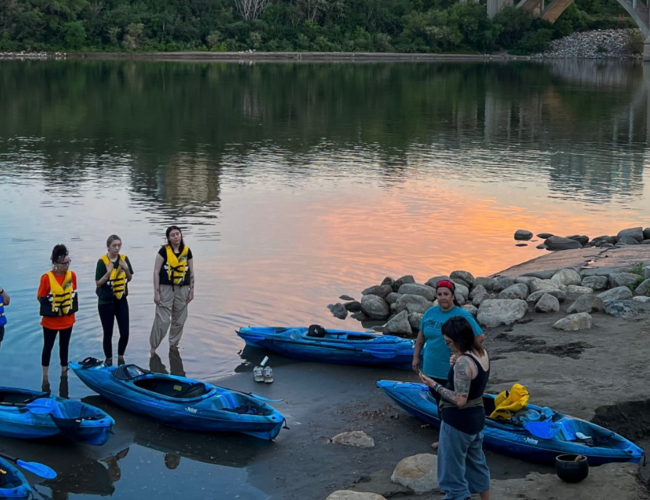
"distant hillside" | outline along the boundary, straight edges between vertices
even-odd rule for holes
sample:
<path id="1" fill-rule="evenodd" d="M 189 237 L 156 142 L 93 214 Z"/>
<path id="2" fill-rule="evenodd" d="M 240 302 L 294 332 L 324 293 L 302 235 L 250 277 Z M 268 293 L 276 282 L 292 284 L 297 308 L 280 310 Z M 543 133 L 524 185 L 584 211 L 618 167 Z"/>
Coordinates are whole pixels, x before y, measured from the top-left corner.
<path id="1" fill-rule="evenodd" d="M 232 51 L 250 50 L 265 51 L 326 51 L 427 52 L 481 53 L 505 50 L 518 54 L 542 52 L 551 41 L 576 31 L 636 27 L 615 0 L 576 0 L 553 25 L 513 8 L 507 8 L 491 20 L 487 17 L 485 5 L 452 2 L 448 0 L 22 0 L 0 0 L 0 50 L 129 51 L 168 51 L 191 50 Z"/>

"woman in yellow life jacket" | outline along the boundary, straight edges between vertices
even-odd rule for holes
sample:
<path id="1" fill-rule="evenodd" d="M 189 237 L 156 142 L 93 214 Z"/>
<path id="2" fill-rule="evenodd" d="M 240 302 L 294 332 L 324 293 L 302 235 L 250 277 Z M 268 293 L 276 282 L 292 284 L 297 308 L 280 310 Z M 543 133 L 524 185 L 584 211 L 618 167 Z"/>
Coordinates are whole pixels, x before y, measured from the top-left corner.
<path id="1" fill-rule="evenodd" d="M 187 305 L 194 299 L 194 273 L 192 252 L 184 243 L 181 230 L 178 226 L 170 226 L 166 231 L 167 244 L 162 246 L 157 255 L 155 260 L 153 281 L 154 285 L 154 302 L 156 306 L 156 314 L 150 336 L 151 355 L 152 357 L 169 330 L 169 338 L 170 348 L 178 348 L 187 316 Z"/>
<path id="2" fill-rule="evenodd" d="M 41 361 L 44 382 L 48 379 L 48 374 L 51 354 L 57 335 L 59 336 L 59 353 L 62 375 L 67 374 L 68 366 L 68 351 L 73 325 L 75 321 L 75 313 L 78 309 L 77 286 L 76 274 L 70 270 L 71 260 L 68 256 L 68 251 L 65 245 L 59 244 L 54 247 L 51 256 L 52 270 L 42 275 L 37 293 L 37 299 L 40 304 L 41 325 L 43 329 L 44 342 Z"/>
<path id="3" fill-rule="evenodd" d="M 98 259 L 95 275 L 98 299 L 98 310 L 103 330 L 103 349 L 107 366 L 112 365 L 113 352 L 112 341 L 114 323 L 117 318 L 119 334 L 118 349 L 118 365 L 124 364 L 124 356 L 129 338 L 129 308 L 127 299 L 128 291 L 128 282 L 132 280 L 133 271 L 129 258 L 120 253 L 122 242 L 118 235 L 111 235 L 107 240 L 107 253 Z"/>

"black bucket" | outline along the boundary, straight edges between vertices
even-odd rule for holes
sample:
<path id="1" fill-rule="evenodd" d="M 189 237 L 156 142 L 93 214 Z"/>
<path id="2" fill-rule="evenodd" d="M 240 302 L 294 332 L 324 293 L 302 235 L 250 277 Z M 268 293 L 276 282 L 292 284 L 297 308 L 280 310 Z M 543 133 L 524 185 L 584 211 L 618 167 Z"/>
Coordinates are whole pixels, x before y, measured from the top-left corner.
<path id="1" fill-rule="evenodd" d="M 556 457 L 555 467 L 557 476 L 564 481 L 570 483 L 577 483 L 585 479 L 589 473 L 589 465 L 586 457 L 581 455 L 564 454 Z"/>

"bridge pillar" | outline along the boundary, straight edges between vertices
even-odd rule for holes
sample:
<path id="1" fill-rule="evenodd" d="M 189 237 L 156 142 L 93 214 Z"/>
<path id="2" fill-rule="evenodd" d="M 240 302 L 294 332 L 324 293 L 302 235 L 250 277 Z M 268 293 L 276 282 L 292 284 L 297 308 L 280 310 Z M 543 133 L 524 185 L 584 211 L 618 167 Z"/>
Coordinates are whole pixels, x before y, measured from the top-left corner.
<path id="1" fill-rule="evenodd" d="M 489 19 L 493 18 L 496 14 L 498 12 L 506 6 L 508 5 L 512 5 L 512 0 L 487 0 L 487 12 Z"/>
<path id="2" fill-rule="evenodd" d="M 645 39 L 644 46 L 643 57 L 643 61 L 650 61 L 650 36 L 649 36 Z"/>

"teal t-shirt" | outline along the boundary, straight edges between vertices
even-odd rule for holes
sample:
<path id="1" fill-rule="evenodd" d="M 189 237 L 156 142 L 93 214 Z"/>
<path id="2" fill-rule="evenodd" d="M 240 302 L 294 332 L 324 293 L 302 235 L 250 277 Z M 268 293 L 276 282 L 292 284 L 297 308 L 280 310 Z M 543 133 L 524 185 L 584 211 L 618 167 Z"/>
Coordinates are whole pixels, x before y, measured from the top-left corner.
<path id="1" fill-rule="evenodd" d="M 475 336 L 480 336 L 483 332 L 472 315 L 467 311 L 457 306 L 447 311 L 442 311 L 439 306 L 433 306 L 426 311 L 422 318 L 419 329 L 423 333 L 424 339 L 422 371 L 429 377 L 443 379 L 447 379 L 450 367 L 449 361 L 451 356 L 451 351 L 444 341 L 441 330 L 443 324 L 452 317 L 465 317 L 471 326 Z"/>

